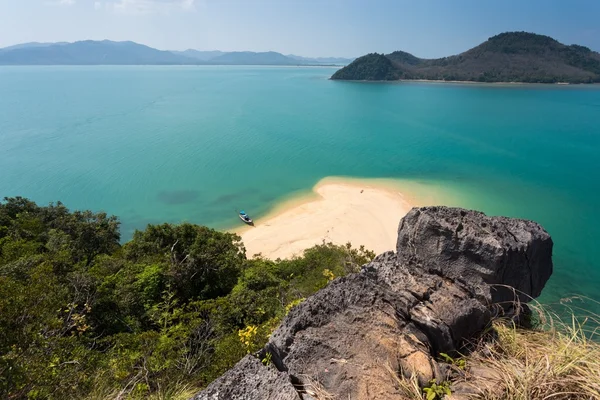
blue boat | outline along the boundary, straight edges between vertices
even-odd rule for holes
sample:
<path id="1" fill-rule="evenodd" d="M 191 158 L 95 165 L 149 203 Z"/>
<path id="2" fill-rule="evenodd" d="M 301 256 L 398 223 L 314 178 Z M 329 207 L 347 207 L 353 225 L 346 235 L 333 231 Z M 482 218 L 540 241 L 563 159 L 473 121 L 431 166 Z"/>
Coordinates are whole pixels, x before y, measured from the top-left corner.
<path id="1" fill-rule="evenodd" d="M 253 225 L 253 221 L 250 217 L 250 216 L 245 213 L 245 211 L 240 211 L 239 214 L 239 218 L 245 223 L 249 225 Z"/>

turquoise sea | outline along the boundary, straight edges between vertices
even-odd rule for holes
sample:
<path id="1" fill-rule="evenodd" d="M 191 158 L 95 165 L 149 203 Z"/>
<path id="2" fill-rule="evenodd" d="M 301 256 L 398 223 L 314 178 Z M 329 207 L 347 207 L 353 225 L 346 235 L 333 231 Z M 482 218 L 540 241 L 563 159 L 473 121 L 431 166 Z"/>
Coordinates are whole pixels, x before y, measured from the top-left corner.
<path id="1" fill-rule="evenodd" d="M 308 190 L 324 176 L 387 177 L 422 182 L 453 194 L 452 203 L 498 214 L 537 220 L 552 234 L 555 244 L 555 272 L 541 300 L 551 303 L 571 294 L 582 294 L 600 301 L 600 86 L 473 85 L 418 83 L 352 83 L 327 80 L 334 68 L 279 67 L 102 67 L 0 67 L 0 196 L 26 196 L 42 204 L 61 199 L 71 209 L 103 210 L 121 217 L 123 238 L 149 223 L 188 221 L 218 228 L 229 228 L 237 223 L 234 210 L 241 208 L 259 217 L 283 199 Z"/>

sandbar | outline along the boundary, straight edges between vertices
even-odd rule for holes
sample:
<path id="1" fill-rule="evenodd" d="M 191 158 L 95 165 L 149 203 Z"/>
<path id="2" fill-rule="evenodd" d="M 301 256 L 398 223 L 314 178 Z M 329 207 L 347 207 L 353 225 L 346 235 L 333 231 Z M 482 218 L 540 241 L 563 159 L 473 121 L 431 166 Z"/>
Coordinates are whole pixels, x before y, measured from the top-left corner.
<path id="1" fill-rule="evenodd" d="M 355 247 L 362 245 L 378 254 L 382 252 L 395 249 L 399 221 L 413 206 L 422 205 L 399 185 L 387 180 L 340 178 L 329 177 L 320 181 L 314 186 L 312 195 L 288 201 L 266 216 L 255 221 L 255 226 L 242 228 L 234 230 L 242 237 L 249 258 L 258 254 L 270 259 L 287 258 L 302 254 L 303 250 L 324 242 L 330 242 L 341 245 L 349 242 Z"/>

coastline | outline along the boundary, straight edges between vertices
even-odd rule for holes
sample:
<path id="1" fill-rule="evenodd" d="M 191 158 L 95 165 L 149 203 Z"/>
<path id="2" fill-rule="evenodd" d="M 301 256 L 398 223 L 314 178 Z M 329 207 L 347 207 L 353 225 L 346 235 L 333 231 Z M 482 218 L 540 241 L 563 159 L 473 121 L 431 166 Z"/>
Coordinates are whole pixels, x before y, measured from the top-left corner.
<path id="1" fill-rule="evenodd" d="M 439 83 L 471 84 L 478 84 L 501 85 L 560 85 L 564 86 L 575 85 L 593 85 L 599 83 L 580 83 L 558 82 L 549 83 L 539 82 L 521 82 L 509 81 L 487 82 L 471 81 L 449 80 L 439 80 L 417 79 L 403 79 L 399 82 Z"/>
<path id="2" fill-rule="evenodd" d="M 556 82 L 552 83 L 534 82 L 513 82 L 509 81 L 489 82 L 469 81 L 449 80 L 437 80 L 415 79 L 380 80 L 364 80 L 342 79 L 332 79 L 330 76 L 329 80 L 344 82 L 375 83 L 393 83 L 397 84 L 402 83 L 420 83 L 443 84 L 454 84 L 477 85 L 488 85 L 492 86 L 496 85 L 517 86 L 572 86 L 581 87 L 600 86 L 600 82 L 582 83 Z"/>
<path id="3" fill-rule="evenodd" d="M 363 245 L 368 249 L 379 253 L 395 249 L 397 231 L 399 220 L 413 207 L 417 206 L 446 204 L 456 202 L 439 191 L 437 187 L 421 182 L 379 178 L 365 179 L 345 177 L 326 177 L 317 182 L 310 192 L 300 192 L 282 202 L 266 215 L 255 220 L 255 226 L 243 226 L 229 231 L 240 235 L 245 246 L 248 258 L 260 254 L 269 259 L 290 258 L 315 245 L 327 242 L 343 245 L 350 241 L 355 248 Z"/>

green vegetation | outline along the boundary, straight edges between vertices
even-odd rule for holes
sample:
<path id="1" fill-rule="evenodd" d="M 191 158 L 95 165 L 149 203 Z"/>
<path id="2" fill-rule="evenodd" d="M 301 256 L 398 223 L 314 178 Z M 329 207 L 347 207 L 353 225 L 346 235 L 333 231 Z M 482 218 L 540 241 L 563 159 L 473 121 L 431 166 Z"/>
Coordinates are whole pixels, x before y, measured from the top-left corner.
<path id="1" fill-rule="evenodd" d="M 445 353 L 440 353 L 439 355 L 441 360 L 442 360 L 447 363 L 453 365 L 453 366 L 462 370 L 466 370 L 466 361 L 464 357 L 456 358 L 452 357 Z"/>
<path id="2" fill-rule="evenodd" d="M 600 82 L 600 54 L 582 46 L 574 45 L 567 46 L 547 36 L 523 32 L 507 32 L 495 36 L 478 46 L 458 55 L 436 59 L 421 59 L 403 51 L 397 51 L 385 56 L 391 63 L 391 69 L 387 68 L 383 79 L 374 74 L 366 74 L 373 80 L 406 79 L 420 79 L 454 81 L 550 83 L 564 82 L 571 83 L 589 83 Z M 331 79 L 364 80 L 365 69 L 362 57 L 335 73 Z M 384 65 L 384 60 L 378 60 L 378 64 Z"/>
<path id="3" fill-rule="evenodd" d="M 246 259 L 245 250 L 238 236 L 190 224 L 149 225 L 144 231 L 137 231 L 130 242 L 120 245 L 119 220 L 102 213 L 70 211 L 60 203 L 42 207 L 24 198 L 6 198 L 0 205 L 0 399 L 39 399 L 186 398 L 233 366 L 242 357 L 261 348 L 281 319 L 291 308 L 338 276 L 355 271 L 374 256 L 373 252 L 325 243 L 305 251 L 303 257 L 288 260 Z M 262 361 L 268 365 L 271 361 L 268 353 Z"/>
<path id="4" fill-rule="evenodd" d="M 397 80 L 399 76 L 392 62 L 385 56 L 382 54 L 372 53 L 356 59 L 349 65 L 337 71 L 334 74 L 331 79 L 344 80 L 357 80 L 374 81 Z"/>
<path id="5" fill-rule="evenodd" d="M 446 396 L 451 394 L 450 386 L 450 382 L 444 380 L 442 383 L 438 383 L 434 380 L 432 380 L 427 387 L 423 388 L 423 392 L 426 400 L 435 400 L 442 399 Z"/>

